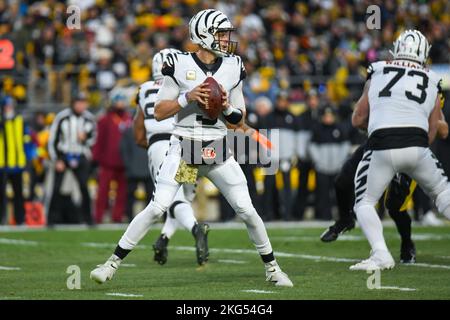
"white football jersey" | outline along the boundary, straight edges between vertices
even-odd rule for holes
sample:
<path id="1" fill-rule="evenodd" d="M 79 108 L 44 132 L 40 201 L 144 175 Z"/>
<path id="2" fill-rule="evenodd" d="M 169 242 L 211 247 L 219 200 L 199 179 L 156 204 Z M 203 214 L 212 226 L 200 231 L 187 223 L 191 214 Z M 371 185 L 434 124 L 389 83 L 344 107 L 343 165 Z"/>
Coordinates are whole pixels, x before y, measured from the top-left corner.
<path id="1" fill-rule="evenodd" d="M 404 60 L 396 60 L 392 61 L 382 61 L 371 64 L 368 69 L 368 78 L 371 80 L 368 95 L 369 99 L 370 111 L 368 130 L 369 136 L 376 130 L 384 128 L 411 127 L 418 127 L 428 132 L 428 122 L 429 116 L 435 105 L 436 98 L 438 93 L 438 87 L 440 79 L 437 74 L 415 62 Z"/>
<path id="2" fill-rule="evenodd" d="M 174 117 L 169 118 L 162 121 L 157 121 L 154 117 L 154 107 L 156 100 L 157 94 L 162 85 L 162 81 L 147 81 L 140 86 L 138 94 L 138 104 L 142 111 L 144 115 L 144 122 L 147 138 L 147 142 L 152 135 L 160 133 L 172 133 L 174 126 Z"/>
<path id="3" fill-rule="evenodd" d="M 169 54 L 166 59 L 165 64 L 162 71 L 164 76 L 169 76 L 176 82 L 180 94 L 184 94 L 205 81 L 208 76 L 213 77 L 217 82 L 223 86 L 228 93 L 239 85 L 246 75 L 243 63 L 239 56 L 232 55 L 218 58 L 214 64 L 208 66 L 202 63 L 194 53 L 181 52 L 181 53 Z M 210 119 L 197 104 L 197 102 L 191 102 L 189 105 L 182 109 L 175 115 L 174 134 L 191 139 L 207 141 L 220 139 L 227 134 L 226 121 L 222 113 L 216 120 Z"/>

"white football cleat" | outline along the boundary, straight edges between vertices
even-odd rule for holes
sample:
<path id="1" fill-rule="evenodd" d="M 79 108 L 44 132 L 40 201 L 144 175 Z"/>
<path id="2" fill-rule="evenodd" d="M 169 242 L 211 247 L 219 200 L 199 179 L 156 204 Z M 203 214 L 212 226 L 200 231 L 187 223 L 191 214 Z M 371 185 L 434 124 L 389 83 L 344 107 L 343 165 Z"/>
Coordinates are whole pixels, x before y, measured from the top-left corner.
<path id="1" fill-rule="evenodd" d="M 282 271 L 277 262 L 275 260 L 273 261 L 265 264 L 266 272 L 266 281 L 267 281 L 275 283 L 275 286 L 292 287 L 293 287 L 293 283 L 292 282 L 289 278 L 286 273 L 282 272 Z"/>
<path id="2" fill-rule="evenodd" d="M 443 226 L 445 223 L 440 219 L 439 219 L 433 211 L 430 210 L 426 213 L 425 213 L 422 219 L 422 224 L 425 226 Z"/>
<path id="3" fill-rule="evenodd" d="M 360 262 L 354 265 L 350 266 L 349 270 L 356 271 L 354 270 L 370 271 L 390 269 L 394 268 L 395 262 L 390 252 L 386 251 L 381 251 L 379 250 L 375 252 L 371 252 L 371 256 L 367 259 Z"/>
<path id="4" fill-rule="evenodd" d="M 117 256 L 113 255 L 102 265 L 99 265 L 98 267 L 91 271 L 90 276 L 91 279 L 100 284 L 112 279 L 115 273 L 120 265 L 121 261 Z"/>

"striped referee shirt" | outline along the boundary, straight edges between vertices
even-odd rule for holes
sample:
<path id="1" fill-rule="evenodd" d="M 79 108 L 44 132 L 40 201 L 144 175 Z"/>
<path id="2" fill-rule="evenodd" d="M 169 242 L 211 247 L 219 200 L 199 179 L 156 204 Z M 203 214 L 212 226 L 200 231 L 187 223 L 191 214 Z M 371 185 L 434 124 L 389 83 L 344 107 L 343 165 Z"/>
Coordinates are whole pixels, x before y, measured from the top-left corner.
<path id="1" fill-rule="evenodd" d="M 95 142 L 96 136 L 96 123 L 94 115 L 88 111 L 84 111 L 81 115 L 77 115 L 70 107 L 57 114 L 50 130 L 49 142 L 48 146 L 50 158 L 54 161 L 59 159 L 63 160 L 67 154 L 83 155 L 88 159 L 92 158 L 91 148 Z M 87 137 L 85 141 L 80 141 L 78 136 L 80 132 L 84 132 Z"/>

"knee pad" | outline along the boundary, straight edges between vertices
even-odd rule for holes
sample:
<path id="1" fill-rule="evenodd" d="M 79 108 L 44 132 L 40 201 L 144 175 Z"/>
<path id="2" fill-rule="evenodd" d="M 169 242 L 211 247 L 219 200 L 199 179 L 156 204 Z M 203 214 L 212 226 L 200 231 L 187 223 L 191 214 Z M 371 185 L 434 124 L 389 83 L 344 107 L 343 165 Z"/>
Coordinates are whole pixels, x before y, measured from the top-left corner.
<path id="1" fill-rule="evenodd" d="M 168 212 L 171 218 L 175 219 L 176 217 L 175 218 L 175 213 L 174 211 L 176 206 L 181 205 L 179 204 L 183 204 L 186 202 L 180 201 L 174 201 L 170 207 L 169 206 Z"/>
<path id="2" fill-rule="evenodd" d="M 168 208 L 161 205 L 154 201 L 151 201 L 149 205 L 145 208 L 146 212 L 148 212 L 151 217 L 152 220 L 157 220 L 161 218 L 166 211 L 167 209 Z"/>
<path id="3" fill-rule="evenodd" d="M 251 202 L 251 200 L 243 199 L 239 199 L 236 204 L 235 208 L 234 209 L 237 215 L 243 219 L 245 221 L 252 216 L 252 215 L 257 214 L 256 211 Z"/>
<path id="4" fill-rule="evenodd" d="M 450 219 L 450 183 L 447 183 L 447 187 L 441 192 L 437 195 L 436 200 L 436 206 L 439 212 L 443 214 L 448 218 Z"/>

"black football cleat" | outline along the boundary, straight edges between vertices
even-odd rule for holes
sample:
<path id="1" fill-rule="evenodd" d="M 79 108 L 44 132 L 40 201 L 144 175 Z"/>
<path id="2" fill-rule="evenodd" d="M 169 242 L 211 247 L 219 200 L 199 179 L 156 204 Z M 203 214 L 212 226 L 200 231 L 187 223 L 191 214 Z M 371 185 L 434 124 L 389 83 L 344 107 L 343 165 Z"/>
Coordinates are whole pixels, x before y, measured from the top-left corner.
<path id="1" fill-rule="evenodd" d="M 161 234 L 157 240 L 153 245 L 154 255 L 154 261 L 158 262 L 158 264 L 163 265 L 167 262 L 168 255 L 168 251 L 167 246 L 169 241 L 169 237 L 168 239 L 165 234 Z"/>
<path id="2" fill-rule="evenodd" d="M 411 241 L 409 242 L 402 242 L 401 246 L 400 263 L 405 264 L 414 264 L 416 261 L 416 249 L 414 244 L 415 243 Z"/>
<path id="3" fill-rule="evenodd" d="M 199 265 L 203 265 L 207 262 L 209 257 L 209 253 L 207 237 L 209 230 L 209 225 L 204 223 L 199 223 L 194 225 L 192 229 L 192 233 L 195 239 L 195 241 L 197 261 Z"/>
<path id="4" fill-rule="evenodd" d="M 340 234 L 351 230 L 355 227 L 355 223 L 353 220 L 349 221 L 340 221 L 338 220 L 323 233 L 320 238 L 323 242 L 331 242 L 337 240 Z"/>

